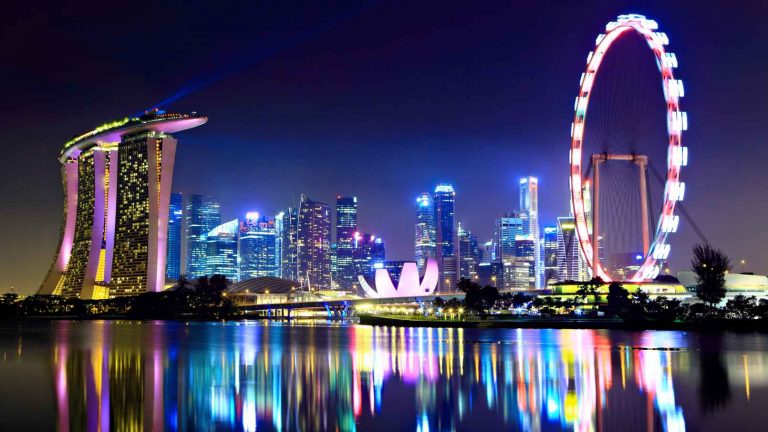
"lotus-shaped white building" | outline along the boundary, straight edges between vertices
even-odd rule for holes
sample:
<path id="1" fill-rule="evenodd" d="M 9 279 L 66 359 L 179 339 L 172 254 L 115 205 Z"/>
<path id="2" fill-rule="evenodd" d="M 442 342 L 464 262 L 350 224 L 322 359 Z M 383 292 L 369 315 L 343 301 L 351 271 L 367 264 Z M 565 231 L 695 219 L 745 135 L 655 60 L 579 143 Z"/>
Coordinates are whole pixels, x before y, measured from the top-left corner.
<path id="1" fill-rule="evenodd" d="M 426 265 L 426 269 L 423 278 L 420 280 L 418 268 L 415 262 L 408 262 L 404 264 L 396 288 L 387 269 L 377 269 L 375 273 L 375 288 L 371 287 L 363 276 L 358 276 L 359 281 L 365 292 L 367 297 L 374 298 L 417 297 L 423 296 L 432 295 L 436 288 L 439 278 L 437 261 L 432 258 L 428 258 Z"/>

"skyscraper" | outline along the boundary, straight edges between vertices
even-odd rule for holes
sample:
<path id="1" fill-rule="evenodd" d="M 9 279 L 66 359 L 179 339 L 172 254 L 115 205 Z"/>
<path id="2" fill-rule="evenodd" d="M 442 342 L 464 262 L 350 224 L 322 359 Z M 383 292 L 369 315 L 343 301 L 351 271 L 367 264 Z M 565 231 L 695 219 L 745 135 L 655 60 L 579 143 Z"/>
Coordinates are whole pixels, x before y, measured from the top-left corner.
<path id="1" fill-rule="evenodd" d="M 523 218 L 520 212 L 501 213 L 495 222 L 494 244 L 495 248 L 495 260 L 500 263 L 503 275 L 502 280 L 498 283 L 497 287 L 501 289 L 514 289 L 516 285 L 516 270 L 514 266 L 516 255 L 516 239 L 524 233 L 523 229 L 524 225 Z"/>
<path id="2" fill-rule="evenodd" d="M 283 223 L 281 251 L 281 266 L 282 278 L 297 281 L 299 280 L 298 271 L 298 241 L 299 219 L 298 208 L 289 208 L 282 212 Z"/>
<path id="3" fill-rule="evenodd" d="M 331 287 L 330 267 L 331 241 L 331 226 L 330 205 L 313 201 L 302 196 L 299 213 L 297 252 L 298 256 L 298 275 L 300 281 L 305 281 L 314 289 L 326 289 Z"/>
<path id="4" fill-rule="evenodd" d="M 532 236 L 528 235 L 520 235 L 515 237 L 515 257 L 513 262 L 514 274 L 512 284 L 514 289 L 524 290 L 536 288 L 535 259 L 535 251 L 538 246 Z"/>
<path id="5" fill-rule="evenodd" d="M 240 280 L 269 276 L 277 277 L 278 273 L 277 244 L 278 239 L 275 220 L 266 216 L 260 217 L 257 212 L 250 212 L 246 214 L 246 219 L 240 224 L 239 245 L 239 272 Z"/>
<path id="6" fill-rule="evenodd" d="M 436 230 L 434 209 L 432 200 L 429 194 L 425 192 L 419 195 L 417 199 L 417 205 L 415 229 L 415 260 L 420 271 L 424 269 L 428 258 L 436 258 Z"/>
<path id="7" fill-rule="evenodd" d="M 580 256 L 579 245 L 576 235 L 575 221 L 573 217 L 559 217 L 557 228 L 557 257 L 558 281 L 580 281 L 584 280 L 586 276 L 586 272 Z"/>
<path id="8" fill-rule="evenodd" d="M 386 260 L 386 246 L 384 240 L 380 237 L 376 237 L 372 246 L 371 255 L 371 265 L 373 269 L 379 268 L 383 268 L 383 265 Z"/>
<path id="9" fill-rule="evenodd" d="M 357 277 L 354 264 L 354 235 L 357 230 L 357 197 L 337 197 L 336 206 L 336 277 L 340 288 L 347 290 L 351 289 L 357 285 Z"/>
<path id="10" fill-rule="evenodd" d="M 511 263 L 514 259 L 515 255 L 515 240 L 517 236 L 523 235 L 524 231 L 524 222 L 521 213 L 517 212 L 507 212 L 499 215 L 495 222 L 494 242 L 495 250 L 495 259 L 499 261 Z"/>
<path id="11" fill-rule="evenodd" d="M 215 228 L 221 224 L 221 215 L 219 201 L 213 197 L 195 194 L 188 196 L 186 207 L 186 276 L 191 279 L 195 279 L 208 274 L 208 270 L 206 261 L 206 257 L 208 246 L 203 237 Z"/>
<path id="12" fill-rule="evenodd" d="M 538 202 L 538 181 L 536 177 L 528 177 L 520 179 L 520 204 L 521 214 L 523 218 L 523 234 L 531 237 L 535 245 L 534 251 L 535 257 L 534 259 L 535 287 L 542 287 L 542 283 L 544 270 L 541 258 L 540 237 Z"/>
<path id="13" fill-rule="evenodd" d="M 168 230 L 166 274 L 167 279 L 177 280 L 181 272 L 181 252 L 183 205 L 183 197 L 181 193 L 171 193 L 170 198 L 169 213 Z"/>
<path id="14" fill-rule="evenodd" d="M 354 237 L 354 261 L 356 278 L 359 274 L 368 278 L 374 278 L 375 268 L 383 268 L 383 264 L 386 259 L 385 245 L 382 239 L 368 233 L 355 232 Z"/>
<path id="15" fill-rule="evenodd" d="M 100 126 L 67 142 L 60 154 L 61 172 L 65 195 L 59 246 L 49 271 L 38 292 L 89 299 L 138 294 L 147 291 L 159 291 L 164 288 L 166 268 L 168 223 L 171 187 L 177 142 L 170 134 L 198 126 L 206 122 L 207 118 L 195 115 L 173 114 L 155 110 L 138 117 L 126 118 Z"/>
<path id="16" fill-rule="evenodd" d="M 546 287 L 549 283 L 558 281 L 558 230 L 557 226 L 549 226 L 543 228 L 543 253 L 544 273 L 544 284 Z"/>
<path id="17" fill-rule="evenodd" d="M 480 250 L 479 250 L 477 237 L 470 231 L 465 229 L 459 223 L 458 228 L 458 245 L 460 262 L 459 269 L 459 277 L 475 281 L 477 280 L 477 266 L 480 262 Z"/>
<path id="18" fill-rule="evenodd" d="M 454 207 L 455 201 L 455 192 L 451 184 L 439 184 L 435 189 L 433 196 L 433 204 L 435 213 L 436 231 L 436 249 L 438 265 L 440 266 L 440 277 L 438 286 L 440 290 L 454 290 L 458 279 L 458 266 L 456 254 L 456 241 L 457 243 Z"/>
<path id="19" fill-rule="evenodd" d="M 238 219 L 235 219 L 215 227 L 203 236 L 203 240 L 207 247 L 205 259 L 206 263 L 206 276 L 223 275 L 233 281 L 239 281 L 238 254 L 238 239 L 239 223 Z"/>
<path id="20" fill-rule="evenodd" d="M 283 278 L 283 250 L 285 231 L 285 225 L 286 221 L 285 212 L 281 211 L 274 217 L 275 223 L 275 262 L 276 276 L 282 278 Z"/>

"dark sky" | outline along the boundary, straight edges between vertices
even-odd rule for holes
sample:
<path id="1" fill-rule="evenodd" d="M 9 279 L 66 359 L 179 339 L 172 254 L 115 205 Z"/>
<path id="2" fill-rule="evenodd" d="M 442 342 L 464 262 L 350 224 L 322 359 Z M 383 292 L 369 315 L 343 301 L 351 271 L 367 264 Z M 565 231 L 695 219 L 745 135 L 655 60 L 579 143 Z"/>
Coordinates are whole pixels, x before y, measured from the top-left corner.
<path id="1" fill-rule="evenodd" d="M 64 140 L 104 122 L 143 110 L 196 83 L 206 84 L 166 106 L 170 111 L 202 111 L 211 117 L 206 126 L 179 134 L 174 190 L 219 195 L 225 218 L 234 218 L 251 209 L 270 214 L 298 200 L 301 193 L 331 204 L 337 194 L 358 196 L 360 228 L 385 237 L 390 259 L 411 259 L 415 195 L 444 180 L 455 184 L 457 217 L 483 239 L 490 237 L 496 212 L 517 208 L 517 178 L 527 175 L 539 176 L 542 225 L 568 213 L 567 172 L 570 121 L 580 73 L 597 34 L 619 13 L 639 12 L 658 20 L 681 64 L 677 72 L 687 86 L 682 108 L 689 112 L 690 128 L 683 141 L 691 150 L 686 207 L 714 245 L 726 251 L 736 262 L 747 259 L 746 270 L 768 273 L 768 234 L 764 227 L 768 208 L 764 165 L 768 157 L 768 2 L 599 1 L 595 2 L 472 1 L 364 2 L 343 2 L 103 2 L 24 2 L 5 4 L 0 21 L 0 80 L 3 84 L 0 140 L 8 151 L 0 176 L 0 226 L 5 227 L 0 245 L 0 289 L 32 293 L 47 272 L 57 242 L 62 198 L 57 157 Z M 687 266 L 695 236 L 685 223 L 673 241 L 673 269 Z"/>

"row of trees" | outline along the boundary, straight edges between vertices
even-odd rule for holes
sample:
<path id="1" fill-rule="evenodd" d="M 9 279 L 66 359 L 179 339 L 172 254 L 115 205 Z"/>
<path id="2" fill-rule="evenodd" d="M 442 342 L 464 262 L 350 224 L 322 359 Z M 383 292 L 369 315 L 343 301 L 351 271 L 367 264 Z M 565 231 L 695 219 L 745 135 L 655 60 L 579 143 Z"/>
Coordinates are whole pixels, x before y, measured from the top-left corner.
<path id="1" fill-rule="evenodd" d="M 117 316 L 140 319 L 162 319 L 179 318 L 202 319 L 218 319 L 230 317 L 235 313 L 234 304 L 223 294 L 229 282 L 223 275 L 215 275 L 210 277 L 202 277 L 192 282 L 182 276 L 174 287 L 166 291 L 145 293 L 135 296 L 117 298 L 105 300 L 83 300 L 58 296 L 33 295 L 20 300 L 16 294 L 5 294 L 0 300 L 0 317 L 45 316 L 67 316 L 86 317 Z"/>
<path id="2" fill-rule="evenodd" d="M 457 288 L 466 295 L 463 302 L 454 299 L 447 302 L 441 299 L 435 301 L 435 307 L 464 307 L 469 313 L 484 315 L 493 310 L 527 309 L 546 315 L 570 315 L 576 313 L 622 319 L 629 322 L 648 321 L 666 322 L 729 319 L 768 319 L 768 299 L 760 299 L 738 295 L 720 306 L 726 294 L 725 285 L 725 275 L 731 268 L 729 257 L 708 245 L 696 245 L 693 250 L 692 268 L 697 277 L 696 295 L 703 302 L 694 304 L 684 304 L 681 300 L 664 296 L 653 297 L 641 290 L 630 294 L 619 282 L 610 283 L 606 292 L 604 283 L 599 277 L 582 283 L 575 295 L 569 298 L 562 298 L 555 296 L 533 296 L 522 293 L 502 294 L 493 286 L 482 286 L 463 278 Z"/>

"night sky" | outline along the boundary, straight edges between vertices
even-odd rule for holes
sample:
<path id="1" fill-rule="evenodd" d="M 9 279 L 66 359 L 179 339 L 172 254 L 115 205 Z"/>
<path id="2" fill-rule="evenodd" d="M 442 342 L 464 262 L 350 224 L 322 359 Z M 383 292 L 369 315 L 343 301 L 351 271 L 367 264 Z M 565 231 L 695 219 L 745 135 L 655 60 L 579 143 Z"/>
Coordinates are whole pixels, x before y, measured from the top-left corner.
<path id="1" fill-rule="evenodd" d="M 457 219 L 485 240 L 490 238 L 496 213 L 518 207 L 518 177 L 539 176 L 542 226 L 568 213 L 567 172 L 569 133 L 579 76 L 598 33 L 619 14 L 634 12 L 658 20 L 681 64 L 676 73 L 687 85 L 681 108 L 689 113 L 690 126 L 682 141 L 691 149 L 690 165 L 683 173 L 687 188 L 686 206 L 711 242 L 733 257 L 736 271 L 768 272 L 768 232 L 765 228 L 768 145 L 768 2 L 601 1 L 597 2 L 468 1 L 342 2 L 157 2 L 20 2 L 4 5 L 0 23 L 2 102 L 0 141 L 7 150 L 0 178 L 2 240 L 0 244 L 0 293 L 15 287 L 20 293 L 32 293 L 43 279 L 57 246 L 62 197 L 57 156 L 65 140 L 104 122 L 139 112 L 180 94 L 165 107 L 171 111 L 197 111 L 209 115 L 208 125 L 175 135 L 179 140 L 173 190 L 220 196 L 225 220 L 253 209 L 267 215 L 298 202 L 301 193 L 332 205 L 337 194 L 358 196 L 360 228 L 384 237 L 389 259 L 412 259 L 415 196 L 444 181 L 455 185 Z M 684 220 L 679 234 L 672 238 L 672 270 L 688 266 L 690 246 L 698 240 Z"/>

